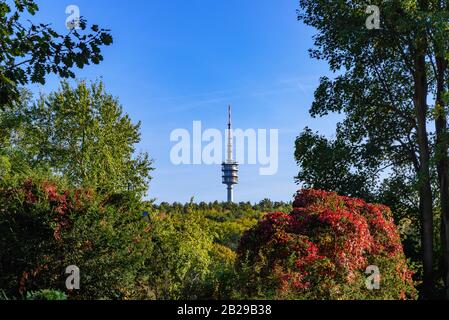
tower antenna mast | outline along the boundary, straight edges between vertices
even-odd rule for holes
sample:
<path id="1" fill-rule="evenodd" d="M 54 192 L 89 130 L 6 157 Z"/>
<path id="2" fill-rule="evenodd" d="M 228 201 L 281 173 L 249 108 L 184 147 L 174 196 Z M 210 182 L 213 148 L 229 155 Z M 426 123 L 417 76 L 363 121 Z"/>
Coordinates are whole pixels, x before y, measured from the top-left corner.
<path id="1" fill-rule="evenodd" d="M 233 151 L 232 131 L 231 109 L 231 106 L 228 106 L 228 125 L 227 130 L 228 128 L 227 135 L 227 162 L 232 162 L 233 160 L 233 155 L 232 151 Z"/>

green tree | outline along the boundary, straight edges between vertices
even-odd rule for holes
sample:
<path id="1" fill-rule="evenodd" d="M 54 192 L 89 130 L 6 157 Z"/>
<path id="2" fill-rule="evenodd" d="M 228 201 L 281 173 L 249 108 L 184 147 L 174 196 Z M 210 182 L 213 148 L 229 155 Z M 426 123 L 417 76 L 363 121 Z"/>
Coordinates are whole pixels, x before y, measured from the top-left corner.
<path id="1" fill-rule="evenodd" d="M 89 86 L 84 82 L 80 82 L 73 88 L 66 82 L 62 82 L 59 90 L 47 96 L 41 96 L 36 103 L 23 108 L 21 126 L 12 137 L 12 143 L 24 156 L 33 168 L 41 167 L 48 168 L 54 173 L 62 175 L 75 187 L 92 187 L 102 193 L 119 193 L 127 191 L 132 191 L 141 194 L 147 191 L 150 178 L 149 174 L 152 169 L 152 162 L 147 153 L 135 153 L 135 145 L 140 142 L 140 123 L 133 124 L 128 115 L 124 114 L 118 100 L 104 91 L 104 86 L 100 81 Z"/>
<path id="2" fill-rule="evenodd" d="M 65 36 L 57 32 L 49 24 L 32 22 L 26 19 L 27 15 L 34 16 L 39 8 L 34 0 L 18 0 L 10 1 L 0 0 L 0 110 L 7 104 L 20 97 L 18 88 L 29 83 L 45 83 L 45 79 L 48 74 L 53 73 L 63 78 L 74 77 L 73 67 L 81 68 L 91 63 L 97 64 L 102 61 L 101 46 L 111 44 L 113 40 L 107 29 L 101 29 L 97 24 L 90 27 L 91 33 L 86 32 L 87 26 L 86 20 L 81 18 L 79 22 L 80 30 L 72 29 Z"/>
<path id="3" fill-rule="evenodd" d="M 332 190 L 344 195 L 359 197 L 369 200 L 374 197 L 373 190 L 376 174 L 368 167 L 358 160 L 358 155 L 355 149 L 350 146 L 343 138 L 338 137 L 333 142 L 307 128 L 306 128 L 296 140 L 295 145 L 295 158 L 301 169 L 295 180 L 306 188 L 312 188 L 326 190 Z"/>
<path id="4" fill-rule="evenodd" d="M 335 79 L 322 78 L 311 109 L 312 116 L 323 116 L 333 112 L 343 112 L 346 117 L 337 130 L 337 137 L 343 141 L 356 156 L 345 169 L 348 176 L 354 172 L 362 174 L 353 160 L 358 158 L 358 164 L 375 173 L 393 174 L 411 183 L 418 195 L 421 226 L 424 274 L 424 296 L 432 296 L 434 278 L 433 267 L 433 202 L 438 199 L 442 210 L 441 237 L 444 259 L 443 276 L 448 294 L 449 257 L 448 252 L 449 235 L 447 226 L 449 215 L 447 140 L 445 101 L 448 80 L 447 63 L 448 42 L 446 34 L 448 1 L 417 0 L 372 1 L 368 4 L 379 6 L 381 13 L 381 28 L 372 30 L 367 28 L 365 23 L 368 16 L 366 12 L 367 5 L 366 1 L 328 0 L 317 1 L 301 0 L 300 4 L 299 19 L 318 30 L 315 40 L 316 49 L 311 50 L 312 57 L 328 61 L 332 70 L 341 72 Z M 428 101 L 436 101 L 434 108 L 435 132 L 428 128 L 428 123 L 431 118 Z M 432 174 L 435 170 L 438 174 L 438 194 L 432 193 Z M 348 155 L 343 155 L 340 161 L 329 162 L 329 167 L 337 169 L 348 160 Z M 311 164 L 304 160 L 308 152 L 297 152 L 297 161 L 302 164 Z M 303 146 L 307 136 L 300 136 L 296 145 Z M 319 143 L 316 138 L 310 145 L 314 147 Z M 303 167 L 300 172 L 306 172 L 309 167 Z"/>
<path id="5" fill-rule="evenodd" d="M 174 214 L 167 215 L 163 214 L 153 214 L 149 216 L 150 227 L 152 231 L 152 241 L 154 248 L 151 255 L 146 262 L 145 273 L 147 276 L 147 282 L 152 298 L 165 300 L 170 299 L 195 299 L 201 295 L 203 286 L 210 273 L 209 267 L 212 262 L 210 254 L 213 247 L 213 236 L 203 227 L 199 216 L 192 212 L 180 214 Z"/>

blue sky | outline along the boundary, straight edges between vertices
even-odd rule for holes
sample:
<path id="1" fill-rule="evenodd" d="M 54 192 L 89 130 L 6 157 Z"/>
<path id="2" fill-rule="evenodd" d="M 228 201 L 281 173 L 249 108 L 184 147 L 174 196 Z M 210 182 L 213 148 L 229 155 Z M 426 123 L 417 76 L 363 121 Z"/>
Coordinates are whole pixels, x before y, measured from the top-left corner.
<path id="1" fill-rule="evenodd" d="M 155 168 L 148 196 L 158 201 L 186 202 L 193 196 L 196 201 L 221 201 L 226 199 L 225 186 L 221 184 L 220 166 L 194 165 L 173 165 L 170 160 L 170 151 L 174 144 L 170 139 L 171 131 L 180 127 L 192 131 L 192 121 L 201 120 L 204 128 L 225 129 L 227 105 L 232 104 L 234 126 L 243 129 L 279 129 L 279 172 L 272 176 L 259 176 L 259 165 L 241 165 L 240 170 L 240 183 L 235 190 L 235 200 L 256 202 L 264 198 L 289 201 L 298 187 L 293 180 L 298 170 L 293 157 L 295 137 L 307 126 L 331 137 L 335 127 L 336 118 L 312 119 L 308 113 L 319 78 L 330 74 L 326 63 L 310 59 L 307 50 L 313 46 L 312 36 L 314 31 L 296 20 L 297 1 L 289 0 L 136 0 L 122 1 L 48 0 L 38 1 L 41 9 L 35 20 L 53 23 L 54 27 L 62 31 L 67 17 L 65 10 L 68 5 L 76 4 L 87 21 L 110 29 L 115 43 L 104 49 L 105 61 L 97 66 L 90 66 L 76 73 L 79 79 L 94 80 L 102 78 L 108 92 L 119 98 L 124 110 L 135 121 L 141 121 L 142 141 L 136 150 L 148 152 L 153 159 Z M 51 77 L 46 85 L 37 89 L 48 93 L 58 86 L 58 79 Z"/>

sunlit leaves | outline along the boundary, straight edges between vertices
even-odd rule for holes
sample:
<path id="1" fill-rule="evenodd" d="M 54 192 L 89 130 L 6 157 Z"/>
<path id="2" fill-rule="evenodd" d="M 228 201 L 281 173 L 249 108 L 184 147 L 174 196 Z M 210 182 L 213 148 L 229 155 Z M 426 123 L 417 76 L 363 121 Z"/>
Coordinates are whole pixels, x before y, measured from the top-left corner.
<path id="1" fill-rule="evenodd" d="M 74 67 L 82 68 L 91 63 L 98 64 L 103 60 L 100 47 L 111 45 L 113 40 L 108 30 L 95 25 L 90 28 L 92 33 L 85 33 L 88 24 L 85 19 L 80 18 L 80 26 L 81 32 L 73 30 L 64 35 L 60 34 L 48 24 L 28 22 L 21 19 L 25 12 L 34 15 L 39 8 L 34 0 L 16 0 L 13 6 L 0 1 L 0 108 L 13 99 L 18 99 L 17 87 L 31 83 L 37 83 L 44 84 L 47 75 L 53 73 L 63 78 L 74 78 Z"/>
<path id="2" fill-rule="evenodd" d="M 297 193 L 293 206 L 293 210 L 290 214 L 279 212 L 269 213 L 254 227 L 246 232 L 242 238 L 238 250 L 238 264 L 248 274 L 249 282 L 242 285 L 242 291 L 250 298 L 307 299 L 399 299 L 416 298 L 412 275 L 406 264 L 398 231 L 393 221 L 391 211 L 386 206 L 369 204 L 360 199 L 338 196 L 337 194 L 318 190 L 302 190 Z M 380 291 L 370 291 L 364 286 L 365 276 L 365 269 L 370 263 L 380 267 L 382 283 Z"/>

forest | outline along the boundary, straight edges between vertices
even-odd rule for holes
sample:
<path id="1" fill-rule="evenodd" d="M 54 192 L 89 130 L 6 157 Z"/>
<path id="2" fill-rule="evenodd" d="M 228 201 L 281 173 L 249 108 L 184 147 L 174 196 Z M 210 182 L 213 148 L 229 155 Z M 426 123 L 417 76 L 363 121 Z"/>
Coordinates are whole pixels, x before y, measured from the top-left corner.
<path id="1" fill-rule="evenodd" d="M 421 0 L 371 1 L 381 9 L 380 28 L 365 28 L 368 15 L 364 1 L 332 0 L 299 0 L 297 19 L 315 30 L 314 47 L 309 50 L 311 58 L 326 61 L 335 78 L 321 77 L 309 115 L 319 118 L 338 113 L 343 117 L 332 138 L 306 127 L 291 144 L 291 153 L 298 166 L 296 195 L 287 203 L 265 199 L 257 203 L 190 202 L 185 204 L 177 202 L 156 204 L 151 198 L 152 175 L 158 166 L 150 155 L 135 148 L 141 141 L 141 123 L 133 121 L 120 101 L 101 79 L 78 80 L 76 71 L 103 62 L 103 50 L 113 50 L 113 31 L 80 19 L 78 28 L 61 35 L 44 21 L 27 21 L 39 11 L 38 0 L 0 1 L 0 300 L 152 300 L 207 299 L 350 300 L 449 299 L 449 135 L 447 121 L 449 74 L 449 1 Z M 46 93 L 37 94 L 29 88 L 34 84 L 45 85 L 50 75 L 60 77 L 60 84 Z M 68 266 L 77 266 L 81 275 L 80 287 L 67 288 Z"/>

